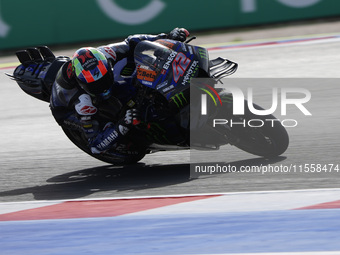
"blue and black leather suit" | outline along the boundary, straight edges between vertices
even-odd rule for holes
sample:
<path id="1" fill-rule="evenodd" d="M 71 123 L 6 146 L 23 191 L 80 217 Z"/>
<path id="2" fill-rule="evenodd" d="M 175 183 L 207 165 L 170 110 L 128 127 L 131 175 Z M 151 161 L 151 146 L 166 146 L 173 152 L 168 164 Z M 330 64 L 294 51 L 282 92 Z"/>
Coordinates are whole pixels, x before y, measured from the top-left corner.
<path id="1" fill-rule="evenodd" d="M 154 41 L 160 39 L 169 38 L 167 34 L 160 34 L 158 35 L 136 35 L 130 36 L 122 42 L 98 47 L 97 50 L 103 53 L 113 66 L 114 82 L 111 93 L 115 100 L 104 98 L 92 98 L 78 85 L 73 73 L 71 60 L 65 63 L 60 69 L 53 85 L 50 102 L 50 106 L 52 113 L 58 124 L 65 128 L 73 129 L 81 131 L 88 140 L 90 151 L 95 154 L 105 152 L 114 146 L 127 133 L 128 128 L 118 125 L 124 117 L 122 114 L 122 108 L 127 105 L 136 93 L 135 88 L 132 83 L 132 75 L 134 71 L 133 55 L 134 49 L 139 42 L 145 40 Z M 103 114 L 98 114 L 106 107 L 110 107 L 110 115 L 107 119 L 103 118 Z"/>

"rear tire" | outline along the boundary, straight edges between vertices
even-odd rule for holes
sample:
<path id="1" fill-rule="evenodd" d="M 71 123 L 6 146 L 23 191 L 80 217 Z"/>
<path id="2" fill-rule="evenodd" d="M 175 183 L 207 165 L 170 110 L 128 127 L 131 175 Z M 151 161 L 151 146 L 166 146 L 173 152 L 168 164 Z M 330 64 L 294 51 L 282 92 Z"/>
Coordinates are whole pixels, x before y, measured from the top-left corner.
<path id="1" fill-rule="evenodd" d="M 230 143 L 240 149 L 249 153 L 267 158 L 271 158 L 276 157 L 282 154 L 287 150 L 289 143 L 289 137 L 286 129 L 282 126 L 281 122 L 272 115 L 259 116 L 252 113 L 248 108 L 245 102 L 245 115 L 234 116 L 230 115 L 233 123 L 246 123 L 233 125 L 232 124 L 229 136 L 231 137 Z M 262 109 L 262 108 L 254 104 L 254 109 Z M 250 126 L 248 120 L 252 120 Z"/>

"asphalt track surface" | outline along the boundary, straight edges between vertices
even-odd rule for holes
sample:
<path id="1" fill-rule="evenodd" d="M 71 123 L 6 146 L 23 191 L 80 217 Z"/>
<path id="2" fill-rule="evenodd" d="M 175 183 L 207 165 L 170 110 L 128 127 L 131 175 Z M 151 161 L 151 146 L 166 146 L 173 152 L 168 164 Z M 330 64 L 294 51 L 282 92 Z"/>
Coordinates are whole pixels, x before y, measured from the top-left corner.
<path id="1" fill-rule="evenodd" d="M 0 121 L 1 125 L 0 138 L 0 201 L 13 201 L 86 199 L 108 197 L 119 197 L 233 192 L 244 191 L 283 190 L 329 188 L 338 188 L 340 184 L 340 172 L 330 170 L 329 164 L 340 164 L 339 140 L 340 136 L 339 100 L 340 88 L 333 79 L 330 85 L 322 81 L 301 85 L 312 92 L 312 99 L 307 107 L 314 115 L 306 118 L 295 111 L 292 117 L 299 119 L 299 127 L 289 129 L 290 145 L 287 151 L 280 157 L 270 161 L 251 155 L 228 145 L 220 151 L 221 155 L 220 161 L 235 167 L 268 165 L 283 166 L 297 166 L 307 164 L 320 164 L 327 167 L 326 171 L 319 173 L 302 172 L 276 173 L 257 173 L 247 172 L 227 173 L 190 178 L 189 167 L 189 151 L 158 153 L 146 156 L 139 164 L 125 167 L 115 167 L 92 158 L 78 149 L 69 141 L 55 122 L 51 114 L 47 103 L 41 102 L 25 94 L 16 84 L 3 74 L 0 74 Z M 240 67 L 234 78 L 340 78 L 340 41 L 336 39 L 328 39 L 315 42 L 295 43 L 262 47 L 230 48 L 209 51 L 211 59 L 219 56 L 228 58 L 238 63 Z M 12 69 L 2 69 L 1 73 L 14 71 Z M 257 104 L 267 104 L 265 98 Z"/>

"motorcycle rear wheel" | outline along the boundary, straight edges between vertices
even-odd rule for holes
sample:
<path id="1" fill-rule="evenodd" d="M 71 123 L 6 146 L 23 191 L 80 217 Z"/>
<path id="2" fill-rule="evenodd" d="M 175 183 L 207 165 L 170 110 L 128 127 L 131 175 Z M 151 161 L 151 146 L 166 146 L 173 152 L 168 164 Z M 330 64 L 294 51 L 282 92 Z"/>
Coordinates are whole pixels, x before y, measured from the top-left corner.
<path id="1" fill-rule="evenodd" d="M 289 137 L 285 128 L 278 119 L 277 119 L 272 115 L 259 116 L 254 114 L 245 106 L 245 114 L 238 116 L 232 116 L 233 123 L 245 123 L 245 125 L 241 124 L 237 124 L 232 126 L 229 132 L 230 144 L 235 146 L 240 149 L 249 153 L 267 158 L 271 158 L 276 157 L 284 153 L 287 149 L 289 145 Z M 262 108 L 254 104 L 254 108 L 258 109 L 262 109 Z M 251 124 L 249 126 L 249 120 L 251 120 Z"/>

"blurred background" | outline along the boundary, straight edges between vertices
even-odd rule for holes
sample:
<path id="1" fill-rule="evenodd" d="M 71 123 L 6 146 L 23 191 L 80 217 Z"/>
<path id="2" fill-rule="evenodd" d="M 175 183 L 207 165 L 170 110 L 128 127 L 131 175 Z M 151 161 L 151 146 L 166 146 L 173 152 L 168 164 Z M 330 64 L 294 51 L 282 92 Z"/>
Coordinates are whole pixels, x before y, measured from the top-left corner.
<path id="1" fill-rule="evenodd" d="M 340 0 L 334 0 L 198 0 L 138 0 L 60 0 L 56 1 L 36 0 L 0 0 L 0 53 L 4 53 L 9 50 L 24 47 L 40 45 L 60 45 L 82 43 L 89 43 L 97 41 L 118 40 L 132 34 L 145 33 L 155 34 L 169 31 L 175 27 L 184 27 L 193 33 L 201 32 L 205 33 L 233 31 L 240 29 L 303 21 L 311 22 L 340 17 Z M 235 37 L 230 40 L 245 39 Z"/>

